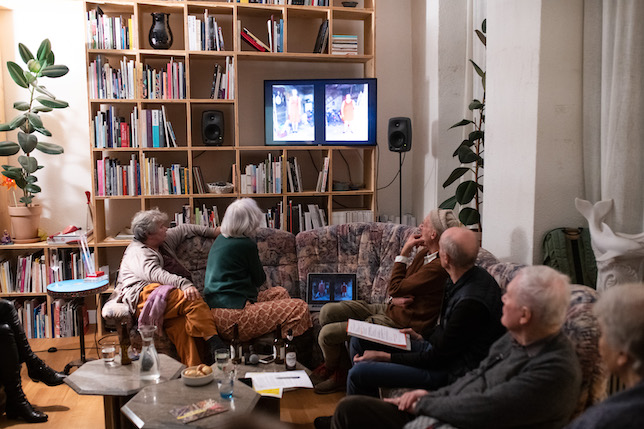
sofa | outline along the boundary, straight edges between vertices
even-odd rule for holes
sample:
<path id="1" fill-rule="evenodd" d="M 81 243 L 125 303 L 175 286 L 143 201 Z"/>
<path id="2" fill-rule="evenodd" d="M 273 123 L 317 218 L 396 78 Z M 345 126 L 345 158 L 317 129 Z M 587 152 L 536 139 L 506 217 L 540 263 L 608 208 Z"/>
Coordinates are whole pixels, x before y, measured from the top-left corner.
<path id="1" fill-rule="evenodd" d="M 307 274 L 317 272 L 355 272 L 357 276 L 357 298 L 371 302 L 383 302 L 386 298 L 386 290 L 394 260 L 410 234 L 417 232 L 418 228 L 388 223 L 367 222 L 335 225 L 303 232 L 296 235 L 280 230 L 261 228 L 257 234 L 257 243 L 267 279 L 262 289 L 279 285 L 285 287 L 293 297 L 305 298 Z M 597 343 L 599 336 L 598 324 L 591 311 L 597 296 L 596 291 L 586 286 L 572 285 L 571 303 L 563 329 L 576 346 L 583 373 L 583 384 L 577 414 L 602 399 L 605 394 L 607 377 L 598 354 Z M 202 291 L 208 252 L 213 240 L 196 236 L 180 246 L 177 252 L 180 261 L 191 271 L 195 285 Z M 485 249 L 480 249 L 477 263 L 493 275 L 503 291 L 523 265 L 500 261 Z M 102 313 L 107 322 L 114 324 L 124 320 L 132 325 L 132 317 L 109 300 L 104 307 Z M 172 354 L 173 345 L 165 338 L 158 338 L 156 343 L 159 350 Z M 313 342 L 313 365 L 322 361 L 322 355 L 317 343 Z M 320 329 L 317 313 L 313 313 L 315 339 Z M 138 344 L 134 328 L 131 332 L 134 344 Z"/>

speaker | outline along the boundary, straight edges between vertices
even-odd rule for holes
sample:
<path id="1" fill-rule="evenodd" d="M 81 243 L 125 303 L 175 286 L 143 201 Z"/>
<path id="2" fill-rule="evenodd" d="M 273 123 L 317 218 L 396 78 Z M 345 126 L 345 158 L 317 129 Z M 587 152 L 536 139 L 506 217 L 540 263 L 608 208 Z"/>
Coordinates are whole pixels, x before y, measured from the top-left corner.
<path id="1" fill-rule="evenodd" d="M 412 137 L 411 119 L 407 117 L 396 117 L 394 118 L 390 118 L 388 126 L 388 136 L 389 150 L 395 152 L 406 152 L 411 149 Z"/>
<path id="2" fill-rule="evenodd" d="M 224 138 L 224 121 L 223 112 L 214 110 L 203 111 L 202 118 L 202 138 L 205 145 L 210 146 L 218 146 L 222 145 Z"/>

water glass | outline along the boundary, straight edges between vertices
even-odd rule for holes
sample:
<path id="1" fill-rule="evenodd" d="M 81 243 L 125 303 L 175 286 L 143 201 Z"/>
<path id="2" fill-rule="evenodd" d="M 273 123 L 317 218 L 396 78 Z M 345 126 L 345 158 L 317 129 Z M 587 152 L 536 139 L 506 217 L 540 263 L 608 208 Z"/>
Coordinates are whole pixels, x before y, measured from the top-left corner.
<path id="1" fill-rule="evenodd" d="M 233 399 L 233 389 L 235 378 L 235 369 L 231 370 L 228 370 L 224 372 L 218 384 L 219 388 L 220 396 L 222 399 L 229 400 Z"/>
<path id="2" fill-rule="evenodd" d="M 113 342 L 109 342 L 101 345 L 101 356 L 106 366 L 111 367 L 116 366 L 115 358 L 118 353 L 119 349 L 119 344 Z"/>
<path id="3" fill-rule="evenodd" d="M 217 367 L 221 373 L 228 365 L 230 361 L 230 350 L 226 348 L 227 349 L 221 348 L 223 349 L 217 349 L 215 352 L 215 360 Z"/>

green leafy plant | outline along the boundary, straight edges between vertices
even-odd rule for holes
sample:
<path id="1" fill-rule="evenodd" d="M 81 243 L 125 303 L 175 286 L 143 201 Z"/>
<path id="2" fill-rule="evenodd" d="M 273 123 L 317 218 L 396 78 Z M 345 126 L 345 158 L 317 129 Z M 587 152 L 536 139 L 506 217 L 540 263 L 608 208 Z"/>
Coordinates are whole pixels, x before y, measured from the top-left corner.
<path id="1" fill-rule="evenodd" d="M 449 128 L 472 127 L 467 139 L 463 140 L 452 155 L 460 160 L 461 166 L 455 168 L 442 186 L 446 188 L 454 183 L 467 173 L 472 173 L 471 179 L 460 182 L 456 188 L 455 194 L 441 204 L 440 208 L 455 209 L 457 202 L 460 206 L 459 219 L 464 225 L 478 225 L 478 229 L 482 232 L 482 225 L 480 211 L 483 194 L 483 186 L 482 182 L 484 162 L 483 155 L 485 133 L 484 129 L 485 119 L 485 101 L 486 73 L 475 62 L 470 59 L 470 63 L 481 80 L 483 91 L 483 96 L 481 100 L 475 99 L 471 101 L 468 107 L 473 113 L 473 119 L 463 119 Z M 486 45 L 486 20 L 483 20 L 481 30 L 474 30 L 484 47 Z M 474 201 L 474 207 L 465 206 Z"/>
<path id="2" fill-rule="evenodd" d="M 21 113 L 6 124 L 0 124 L 0 131 L 10 131 L 19 128 L 17 136 L 18 142 L 8 141 L 0 142 L 0 156 L 10 156 L 22 151 L 18 159 L 19 166 L 2 165 L 2 174 L 6 177 L 13 180 L 19 188 L 23 190 L 23 195 L 19 201 L 28 207 L 32 202 L 34 194 L 41 192 L 41 188 L 36 183 L 38 178 L 33 174 L 38 170 L 43 168 L 32 154 L 35 148 L 46 154 L 57 155 L 63 153 L 63 148 L 56 144 L 38 141 L 36 132 L 48 137 L 52 135 L 50 131 L 46 129 L 41 118 L 40 113 L 50 112 L 54 109 L 60 109 L 68 107 L 68 103 L 58 99 L 38 81 L 43 77 L 56 78 L 66 75 L 69 70 L 67 66 L 61 65 L 55 65 L 55 57 L 49 40 L 45 39 L 40 45 L 35 57 L 25 45 L 19 43 L 19 54 L 28 68 L 24 69 L 14 62 L 8 60 L 7 67 L 12 80 L 19 86 L 29 90 L 29 101 L 16 101 L 12 107 Z"/>

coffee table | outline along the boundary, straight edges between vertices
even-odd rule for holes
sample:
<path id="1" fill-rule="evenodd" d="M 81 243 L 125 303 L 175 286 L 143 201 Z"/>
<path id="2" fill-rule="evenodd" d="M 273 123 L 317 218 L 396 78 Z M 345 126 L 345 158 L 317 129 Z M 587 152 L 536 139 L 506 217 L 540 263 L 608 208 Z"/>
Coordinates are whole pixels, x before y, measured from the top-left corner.
<path id="1" fill-rule="evenodd" d="M 103 360 L 97 360 L 89 361 L 81 366 L 64 380 L 79 395 L 102 395 L 104 399 L 105 429 L 117 429 L 131 426 L 128 420 L 121 415 L 120 409 L 132 396 L 147 386 L 159 384 L 169 380 L 178 378 L 185 365 L 166 355 L 159 354 L 161 378 L 156 381 L 141 380 L 139 375 L 140 369 L 140 361 L 134 361 L 131 365 L 110 367 L 106 366 Z"/>

